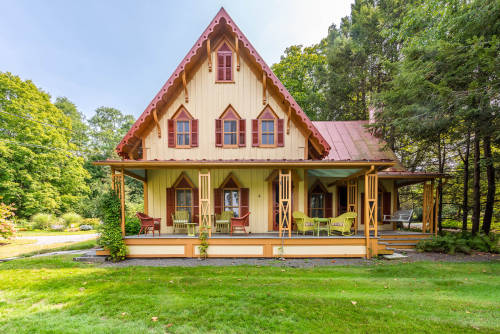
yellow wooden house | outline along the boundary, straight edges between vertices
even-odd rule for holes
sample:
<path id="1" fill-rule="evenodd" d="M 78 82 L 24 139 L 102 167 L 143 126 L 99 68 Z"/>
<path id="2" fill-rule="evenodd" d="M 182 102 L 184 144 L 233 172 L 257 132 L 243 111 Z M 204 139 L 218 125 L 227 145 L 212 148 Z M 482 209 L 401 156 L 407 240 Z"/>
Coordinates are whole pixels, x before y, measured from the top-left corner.
<path id="1" fill-rule="evenodd" d="M 435 232 L 436 201 L 433 187 L 434 179 L 443 175 L 428 173 L 410 173 L 401 166 L 393 152 L 385 150 L 385 144 L 366 128 L 367 121 L 337 122 L 312 122 L 302 110 L 225 10 L 222 8 L 217 14 L 117 147 L 117 151 L 122 160 L 108 160 L 95 163 L 111 167 L 115 186 L 124 203 L 123 178 L 132 177 L 144 182 L 144 214 L 161 219 L 159 235 L 124 236 L 131 257 L 198 257 L 200 240 L 184 231 L 175 231 L 172 213 L 179 211 L 187 211 L 197 233 L 201 230 L 208 231 L 208 257 L 367 257 L 389 252 L 390 242 L 426 237 Z M 398 187 L 418 182 L 424 182 L 424 220 L 422 233 L 398 232 L 393 223 L 385 223 L 382 217 L 398 210 Z M 352 236 L 312 234 L 308 235 L 297 234 L 291 214 L 297 210 L 311 217 L 335 217 L 347 211 L 357 212 Z M 228 210 L 240 217 L 249 213 L 246 232 L 230 235 L 215 229 L 215 215 Z"/>

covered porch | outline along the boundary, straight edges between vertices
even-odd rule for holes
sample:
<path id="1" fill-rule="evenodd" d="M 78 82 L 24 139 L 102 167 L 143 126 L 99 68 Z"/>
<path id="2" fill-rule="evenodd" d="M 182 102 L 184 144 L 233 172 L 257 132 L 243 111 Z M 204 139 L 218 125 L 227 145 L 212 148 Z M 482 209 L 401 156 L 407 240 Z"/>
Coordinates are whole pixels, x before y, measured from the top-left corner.
<path id="1" fill-rule="evenodd" d="M 125 236 L 125 222 L 122 220 L 122 231 L 132 257 L 198 257 L 199 233 L 206 232 L 208 236 L 208 257 L 372 257 L 384 252 L 385 245 L 379 242 L 381 235 L 393 234 L 393 228 L 382 225 L 379 216 L 379 172 L 393 165 L 391 161 L 367 161 L 349 162 L 327 161 L 277 161 L 263 160 L 221 161 L 107 161 L 100 163 L 111 166 L 113 186 L 120 196 L 124 214 L 124 176 L 130 176 L 144 183 L 144 213 L 161 219 L 161 235 Z M 358 213 L 351 236 L 323 235 L 297 235 L 292 218 L 292 211 L 300 211 L 312 216 L 334 217 L 345 211 Z M 215 214 L 225 211 L 232 204 L 237 215 L 251 212 L 246 234 L 230 234 L 218 230 L 215 224 Z M 191 202 L 184 203 L 191 210 L 190 215 L 196 223 L 196 236 L 187 236 L 187 231 L 176 230 L 170 220 L 171 214 L 184 205 L 178 199 L 184 189 L 191 189 Z M 223 202 L 228 193 L 238 198 L 237 203 Z M 396 211 L 395 199 L 391 199 L 390 212 Z M 392 183 L 388 183 L 384 186 L 394 195 Z M 339 191 L 341 187 L 345 193 L 345 206 Z M 320 197 L 316 191 L 321 188 L 325 191 Z"/>

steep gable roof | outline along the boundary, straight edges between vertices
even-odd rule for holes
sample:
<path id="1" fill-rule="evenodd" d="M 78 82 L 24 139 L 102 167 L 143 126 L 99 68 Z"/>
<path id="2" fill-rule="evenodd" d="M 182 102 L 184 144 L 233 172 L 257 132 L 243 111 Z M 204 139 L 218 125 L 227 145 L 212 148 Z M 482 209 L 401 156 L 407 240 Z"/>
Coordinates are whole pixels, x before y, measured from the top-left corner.
<path id="1" fill-rule="evenodd" d="M 290 105 L 297 121 L 301 123 L 306 130 L 310 133 L 310 140 L 314 141 L 321 151 L 320 153 L 321 157 L 327 156 L 330 150 L 330 146 L 291 95 L 265 62 L 231 18 L 222 7 L 217 14 L 179 65 L 154 98 L 121 141 L 116 148 L 117 153 L 123 158 L 127 158 L 129 150 L 136 145 L 140 139 L 137 136 L 138 132 L 143 131 L 153 120 L 153 111 L 164 105 L 168 99 L 167 94 L 171 93 L 172 87 L 180 83 L 180 78 L 187 65 L 195 58 L 206 41 L 214 31 L 218 25 L 225 23 L 238 38 L 242 45 L 249 53 L 253 58 L 252 60 L 260 67 L 277 90 Z"/>

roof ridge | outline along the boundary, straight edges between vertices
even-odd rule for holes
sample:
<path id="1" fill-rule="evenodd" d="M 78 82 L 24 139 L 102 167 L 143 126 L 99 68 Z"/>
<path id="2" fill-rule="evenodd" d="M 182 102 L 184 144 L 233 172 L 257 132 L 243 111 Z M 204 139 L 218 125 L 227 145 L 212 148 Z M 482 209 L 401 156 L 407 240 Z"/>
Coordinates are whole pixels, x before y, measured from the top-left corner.
<path id="1" fill-rule="evenodd" d="M 327 156 L 331 147 L 319 131 L 297 103 L 292 96 L 273 72 L 239 28 L 222 6 L 221 8 L 184 58 L 170 77 L 165 83 L 127 133 L 120 142 L 116 148 L 117 153 L 124 158 L 128 155 L 124 152 L 124 148 L 134 137 L 135 133 L 147 120 L 152 118 L 151 114 L 163 97 L 181 74 L 185 67 L 197 53 L 209 36 L 220 23 L 224 19 L 226 23 L 233 31 L 243 43 L 243 47 L 247 48 L 249 52 L 254 58 L 257 63 L 261 66 L 266 75 L 277 88 L 279 92 L 283 95 L 304 125 L 311 131 L 311 136 L 314 137 L 323 148 L 322 157 Z"/>

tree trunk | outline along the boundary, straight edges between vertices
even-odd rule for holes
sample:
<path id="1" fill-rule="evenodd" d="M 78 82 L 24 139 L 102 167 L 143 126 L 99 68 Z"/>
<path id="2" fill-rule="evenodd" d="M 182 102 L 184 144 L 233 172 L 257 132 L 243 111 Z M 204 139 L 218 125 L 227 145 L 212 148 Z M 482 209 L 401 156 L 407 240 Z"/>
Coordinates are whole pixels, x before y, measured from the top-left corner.
<path id="1" fill-rule="evenodd" d="M 438 151 L 439 173 L 442 174 L 444 173 L 444 164 L 446 160 L 446 149 L 445 142 L 441 143 L 441 135 L 438 141 Z M 438 231 L 442 233 L 442 210 L 443 204 L 442 193 L 443 187 L 441 178 L 439 178 L 438 183 L 438 193 L 437 195 L 439 200 L 438 205 Z"/>
<path id="2" fill-rule="evenodd" d="M 491 136 L 485 136 L 483 140 L 483 146 L 485 162 L 486 167 L 487 183 L 487 189 L 486 202 L 483 220 L 482 230 L 487 234 L 489 234 L 491 226 L 495 193 L 496 189 L 495 180 L 495 172 L 491 150 Z"/>
<path id="3" fill-rule="evenodd" d="M 464 165 L 463 184 L 463 190 L 462 213 L 462 230 L 465 231 L 467 230 L 468 216 L 468 195 L 469 173 L 469 166 L 470 144 L 470 129 L 467 134 L 466 145 L 465 155 L 463 161 Z"/>
<path id="4" fill-rule="evenodd" d="M 474 164 L 473 187 L 473 199 L 474 203 L 473 207 L 472 226 L 472 233 L 475 234 L 479 231 L 480 221 L 480 140 L 478 131 L 476 129 L 474 137 Z"/>

